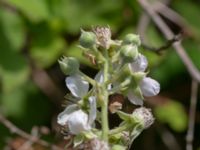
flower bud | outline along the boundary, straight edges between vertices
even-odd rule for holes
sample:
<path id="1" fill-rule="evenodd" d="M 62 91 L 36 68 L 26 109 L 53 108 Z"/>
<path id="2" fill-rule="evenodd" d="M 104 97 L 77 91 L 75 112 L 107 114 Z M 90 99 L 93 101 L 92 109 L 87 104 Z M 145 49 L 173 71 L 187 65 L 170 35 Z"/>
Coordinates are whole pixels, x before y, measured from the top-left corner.
<path id="1" fill-rule="evenodd" d="M 131 63 L 130 66 L 133 72 L 144 72 L 146 69 L 148 65 L 148 62 L 145 56 L 141 54 L 139 54 L 136 60 Z"/>
<path id="2" fill-rule="evenodd" d="M 80 67 L 78 60 L 76 58 L 72 57 L 64 57 L 62 58 L 60 59 L 62 60 L 58 60 L 60 67 L 62 71 L 65 75 L 70 75 L 75 74 L 79 69 L 79 65 Z"/>
<path id="3" fill-rule="evenodd" d="M 126 62 L 131 62 L 137 58 L 138 56 L 138 50 L 136 46 L 130 45 L 125 45 L 121 47 L 120 52 L 121 56 L 123 57 Z"/>
<path id="4" fill-rule="evenodd" d="M 124 39 L 123 42 L 123 44 L 128 45 L 128 44 L 132 44 L 138 46 L 141 44 L 140 38 L 139 35 L 131 34 L 127 34 Z"/>
<path id="5" fill-rule="evenodd" d="M 140 108 L 135 109 L 132 114 L 135 118 L 136 117 L 143 126 L 144 128 L 145 129 L 149 127 L 153 124 L 154 120 L 154 118 L 152 114 L 151 110 L 144 107 L 140 107 Z"/>
<path id="6" fill-rule="evenodd" d="M 93 48 L 91 47 L 95 46 L 97 40 L 96 39 L 96 35 L 92 32 L 87 32 L 83 30 L 81 30 L 81 35 L 79 41 L 80 41 L 80 45 L 85 48 Z"/>
<path id="7" fill-rule="evenodd" d="M 153 96 L 157 95 L 160 91 L 160 84 L 155 80 L 149 77 L 146 77 L 142 79 L 140 83 L 140 88 L 144 96 Z"/>

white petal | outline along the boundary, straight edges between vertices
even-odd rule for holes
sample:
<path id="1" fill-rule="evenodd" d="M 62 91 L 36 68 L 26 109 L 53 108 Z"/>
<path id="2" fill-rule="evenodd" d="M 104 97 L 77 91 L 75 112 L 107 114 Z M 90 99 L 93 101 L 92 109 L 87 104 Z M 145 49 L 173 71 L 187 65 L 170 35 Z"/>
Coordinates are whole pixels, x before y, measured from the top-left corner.
<path id="1" fill-rule="evenodd" d="M 90 98 L 89 96 L 90 109 L 89 114 L 89 118 L 88 122 L 91 126 L 92 125 L 96 118 L 96 97 L 95 96 L 91 96 Z"/>
<path id="2" fill-rule="evenodd" d="M 130 102 L 136 105 L 138 105 L 142 106 L 143 104 L 143 100 L 135 95 L 132 91 L 130 91 L 127 96 Z"/>
<path id="3" fill-rule="evenodd" d="M 140 87 L 142 92 L 144 96 L 153 96 L 157 95 L 160 91 L 160 84 L 155 80 L 149 77 L 145 77 L 140 83 Z"/>
<path id="4" fill-rule="evenodd" d="M 103 70 L 100 70 L 96 75 L 94 79 L 98 82 L 101 83 L 103 83 L 104 79 Z M 110 83 L 107 88 L 109 91 L 112 87 L 112 85 Z"/>
<path id="5" fill-rule="evenodd" d="M 83 80 L 80 75 L 72 75 L 74 76 L 70 76 L 66 78 L 66 85 L 72 94 L 73 95 L 76 97 L 82 98 L 83 97 L 86 95 L 89 89 L 89 84 L 88 82 Z"/>
<path id="6" fill-rule="evenodd" d="M 145 56 L 141 54 L 140 54 L 135 61 L 130 64 L 131 69 L 135 72 L 144 72 L 146 69 L 148 65 L 148 62 Z"/>
<path id="7" fill-rule="evenodd" d="M 68 119 L 68 126 L 69 130 L 71 133 L 76 135 L 82 132 L 82 131 L 86 131 L 91 129 L 91 128 L 88 123 L 88 115 L 84 112 L 81 110 L 77 110 L 79 111 L 76 111 L 71 114 L 70 115 Z"/>
<path id="8" fill-rule="evenodd" d="M 94 79 L 98 82 L 101 83 L 103 83 L 104 78 L 103 71 L 104 70 L 100 70 L 96 75 Z"/>
<path id="9" fill-rule="evenodd" d="M 57 123 L 64 126 L 64 124 L 65 126 L 68 120 L 69 116 L 69 115 L 78 109 L 78 106 L 75 104 L 71 105 L 70 105 L 66 107 L 64 111 L 59 114 L 57 118 Z"/>

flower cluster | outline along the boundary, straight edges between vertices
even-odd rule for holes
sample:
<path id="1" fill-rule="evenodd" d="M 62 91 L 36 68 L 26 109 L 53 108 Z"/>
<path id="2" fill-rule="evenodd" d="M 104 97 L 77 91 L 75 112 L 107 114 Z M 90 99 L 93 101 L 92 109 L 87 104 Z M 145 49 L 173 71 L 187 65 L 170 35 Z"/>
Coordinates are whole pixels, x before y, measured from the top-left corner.
<path id="1" fill-rule="evenodd" d="M 74 102 L 74 104 L 68 105 L 63 112 L 59 114 L 57 122 L 62 126 L 68 130 L 70 134 L 74 136 L 74 147 L 79 147 L 87 141 L 100 141 L 100 143 L 107 142 L 107 149 L 126 149 L 131 143 L 123 139 L 129 138 L 131 142 L 132 142 L 137 135 L 139 135 L 142 130 L 150 126 L 153 122 L 153 116 L 150 110 L 143 107 L 136 109 L 132 114 L 128 114 L 120 110 L 122 107 L 122 103 L 115 103 L 115 106 L 109 107 L 109 95 L 118 94 L 125 96 L 132 104 L 143 106 L 144 97 L 156 96 L 160 90 L 160 86 L 157 81 L 147 76 L 147 72 L 145 72 L 148 66 L 147 58 L 139 52 L 138 48 L 141 44 L 139 36 L 134 34 L 127 34 L 123 40 L 111 40 L 111 32 L 109 27 L 97 27 L 92 30 L 92 32 L 81 30 L 80 43 L 84 55 L 88 57 L 92 64 L 99 70 L 95 77 L 92 78 L 83 73 L 79 68 L 79 63 L 77 59 L 72 57 L 64 57 L 59 60 L 60 67 L 63 73 L 67 76 L 65 82 L 71 94 L 71 98 Z M 108 120 L 108 108 L 112 108 L 111 113 L 117 113 L 124 122 L 117 128 L 109 129 Z M 95 121 L 98 121 L 101 125 L 101 129 L 95 128 Z M 123 133 L 127 133 L 125 138 Z"/>

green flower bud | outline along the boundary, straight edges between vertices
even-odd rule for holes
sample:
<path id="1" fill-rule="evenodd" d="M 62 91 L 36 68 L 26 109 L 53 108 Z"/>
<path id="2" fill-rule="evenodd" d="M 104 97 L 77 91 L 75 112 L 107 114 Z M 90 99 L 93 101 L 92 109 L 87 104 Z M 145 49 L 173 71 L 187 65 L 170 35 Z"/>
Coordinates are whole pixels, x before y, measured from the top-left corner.
<path id="1" fill-rule="evenodd" d="M 124 39 L 123 42 L 123 44 L 127 44 L 125 45 L 130 44 L 131 44 L 139 46 L 141 43 L 141 41 L 139 35 L 131 34 L 127 34 Z"/>
<path id="2" fill-rule="evenodd" d="M 120 52 L 121 56 L 124 58 L 125 62 L 132 62 L 137 58 L 139 53 L 138 52 L 137 46 L 129 45 L 125 45 L 121 47 Z"/>
<path id="3" fill-rule="evenodd" d="M 77 73 L 79 69 L 79 65 L 80 67 L 78 60 L 76 58 L 72 57 L 64 57 L 62 58 L 60 59 L 62 60 L 58 60 L 60 67 L 62 71 L 65 75 L 71 75 Z"/>
<path id="4" fill-rule="evenodd" d="M 83 30 L 81 30 L 81 35 L 79 41 L 80 41 L 80 45 L 85 48 L 93 48 L 91 47 L 95 46 L 97 40 L 96 39 L 96 35 L 92 32 L 87 32 Z"/>

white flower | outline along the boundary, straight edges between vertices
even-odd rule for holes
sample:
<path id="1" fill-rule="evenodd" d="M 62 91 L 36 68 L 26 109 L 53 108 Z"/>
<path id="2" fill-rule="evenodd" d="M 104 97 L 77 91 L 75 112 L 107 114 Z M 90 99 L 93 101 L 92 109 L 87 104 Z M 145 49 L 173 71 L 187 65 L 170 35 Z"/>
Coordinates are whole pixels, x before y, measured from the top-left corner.
<path id="1" fill-rule="evenodd" d="M 66 126 L 68 127 L 70 132 L 75 135 L 81 133 L 82 131 L 86 131 L 90 130 L 92 125 L 96 118 L 96 98 L 95 96 L 91 96 L 88 98 L 89 106 L 90 106 L 89 115 L 79 108 L 77 104 L 70 105 L 66 107 L 66 108 L 63 112 L 59 114 L 57 120 L 58 124 L 63 125 L 61 126 Z M 66 78 L 66 84 L 73 96 L 77 97 L 78 98 L 83 98 L 87 93 L 89 89 L 89 84 L 86 80 L 85 82 L 80 75 L 74 75 Z"/>
<path id="2" fill-rule="evenodd" d="M 83 80 L 81 76 L 77 74 L 76 75 L 70 76 L 66 78 L 66 85 L 72 94 L 74 96 L 78 98 L 83 98 L 87 93 L 89 89 L 89 83 L 87 81 Z"/>
<path id="3" fill-rule="evenodd" d="M 157 95 L 160 91 L 160 84 L 155 80 L 149 77 L 145 77 L 140 83 L 140 87 L 143 94 L 143 95 L 148 97 Z"/>
<path id="4" fill-rule="evenodd" d="M 88 115 L 84 112 L 82 110 L 78 110 L 74 112 L 69 115 L 67 123 L 68 125 L 69 130 L 71 133 L 76 135 L 82 132 L 83 131 L 87 131 L 91 129 L 91 127 L 88 123 Z"/>
<path id="5" fill-rule="evenodd" d="M 157 95 L 160 91 L 160 84 L 155 80 L 149 77 L 145 77 L 140 81 L 139 86 L 142 93 L 142 95 L 149 97 Z M 127 96 L 130 102 L 136 105 L 141 105 L 139 106 L 143 105 L 143 100 L 138 96 L 131 90 L 129 91 Z"/>
<path id="6" fill-rule="evenodd" d="M 84 131 L 86 131 L 90 130 L 94 121 L 96 117 L 96 101 L 95 97 L 90 97 L 89 101 L 90 103 L 90 110 L 89 115 L 82 110 L 78 108 L 78 105 L 74 104 L 73 105 L 69 105 L 64 111 L 59 114 L 57 119 L 57 123 L 63 126 L 67 126 L 70 132 L 71 133 L 75 135 L 76 135 Z"/>
<path id="7" fill-rule="evenodd" d="M 57 123 L 63 126 L 67 125 L 68 117 L 69 119 L 69 114 L 73 113 L 73 112 L 78 110 L 79 109 L 77 105 L 75 104 L 71 105 L 69 105 L 69 106 L 65 108 L 65 110 L 58 115 L 57 119 Z"/>
<path id="8" fill-rule="evenodd" d="M 139 54 L 139 55 L 135 61 L 129 64 L 129 66 L 133 72 L 144 72 L 146 69 L 148 65 L 148 62 L 145 56 L 141 54 Z"/>

